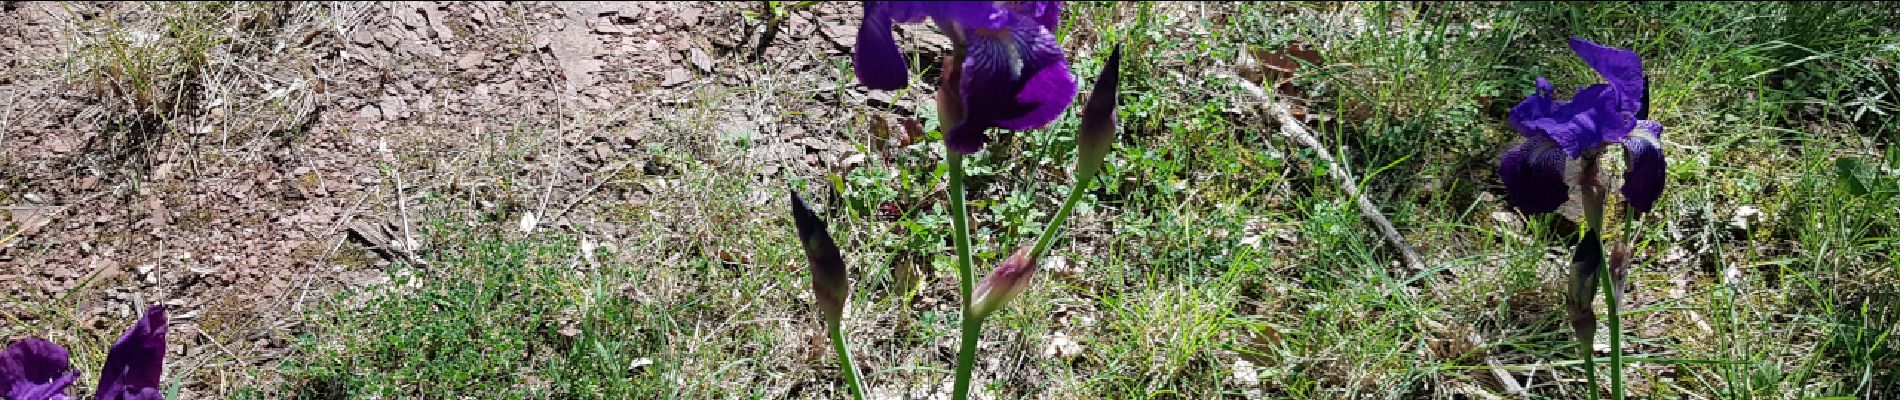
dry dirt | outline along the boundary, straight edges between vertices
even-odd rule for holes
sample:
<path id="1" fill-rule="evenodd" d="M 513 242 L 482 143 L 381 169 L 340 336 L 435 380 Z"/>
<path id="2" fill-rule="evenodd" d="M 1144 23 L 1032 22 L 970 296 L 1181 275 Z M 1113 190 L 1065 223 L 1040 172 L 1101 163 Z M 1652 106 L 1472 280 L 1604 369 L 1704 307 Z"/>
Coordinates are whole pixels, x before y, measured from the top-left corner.
<path id="1" fill-rule="evenodd" d="M 853 4 L 824 4 L 792 14 L 758 61 L 750 59 L 764 28 L 760 3 L 262 3 L 214 9 L 176 4 L 7 2 L 0 19 L 0 187 L 0 329 L 0 339 L 53 335 L 59 343 L 109 343 L 143 304 L 162 303 L 173 306 L 170 379 L 184 379 L 187 393 L 210 394 L 211 381 L 270 379 L 248 373 L 279 358 L 300 327 L 301 308 L 341 289 L 387 283 L 390 263 L 420 259 L 434 248 L 421 216 L 465 215 L 460 222 L 479 229 L 519 230 L 521 220 L 495 220 L 492 215 L 535 215 L 534 230 L 566 229 L 611 243 L 639 234 L 620 231 L 608 217 L 617 206 L 655 201 L 653 191 L 619 178 L 676 174 L 686 159 L 653 157 L 640 149 L 658 144 L 685 146 L 738 134 L 757 142 L 743 159 L 755 164 L 757 182 L 823 174 L 862 159 L 841 128 L 864 115 L 902 119 L 927 101 L 920 95 L 868 94 L 849 80 L 847 59 L 859 11 Z M 923 39 L 925 58 L 948 47 Z M 200 51 L 187 51 L 195 38 L 213 37 Z"/>

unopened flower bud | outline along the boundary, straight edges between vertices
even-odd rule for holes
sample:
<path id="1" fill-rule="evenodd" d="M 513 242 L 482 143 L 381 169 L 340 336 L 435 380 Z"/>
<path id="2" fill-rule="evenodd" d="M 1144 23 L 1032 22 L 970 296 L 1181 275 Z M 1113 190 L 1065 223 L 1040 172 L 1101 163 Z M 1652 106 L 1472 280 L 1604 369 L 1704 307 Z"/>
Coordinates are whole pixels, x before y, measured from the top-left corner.
<path id="1" fill-rule="evenodd" d="M 811 285 L 814 296 L 827 324 L 835 324 L 841 321 L 843 314 L 843 304 L 849 293 L 844 260 L 827 230 L 825 222 L 809 209 L 795 191 L 792 195 L 793 217 L 799 236 L 811 267 Z"/>
<path id="2" fill-rule="evenodd" d="M 1116 45 L 1097 80 L 1083 109 L 1081 126 L 1077 133 L 1078 158 L 1075 176 L 1081 180 L 1091 179 L 1100 169 L 1117 136 L 1117 120 L 1116 116 L 1119 75 L 1120 47 Z"/>
<path id="3" fill-rule="evenodd" d="M 1568 298 L 1566 302 L 1566 308 L 1577 340 L 1585 346 L 1593 342 L 1596 325 L 1596 317 L 1591 303 L 1599 288 L 1599 275 L 1602 271 L 1603 253 L 1599 234 L 1595 231 L 1589 231 L 1574 251 L 1571 266 Z"/>
<path id="4" fill-rule="evenodd" d="M 1031 286 L 1038 264 L 1031 256 L 1032 246 L 1025 245 L 1000 265 L 980 282 L 974 293 L 975 303 L 970 306 L 971 318 L 982 319 L 999 310 L 1011 300 L 1025 291 Z"/>

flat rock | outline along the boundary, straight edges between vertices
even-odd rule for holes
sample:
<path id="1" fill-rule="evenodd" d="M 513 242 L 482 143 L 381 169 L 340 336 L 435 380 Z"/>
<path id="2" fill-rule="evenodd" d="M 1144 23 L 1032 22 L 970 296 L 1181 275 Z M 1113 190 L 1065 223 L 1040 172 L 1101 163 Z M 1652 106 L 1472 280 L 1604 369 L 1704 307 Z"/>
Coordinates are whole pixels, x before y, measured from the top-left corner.
<path id="1" fill-rule="evenodd" d="M 670 88 L 689 82 L 692 78 L 691 73 L 683 68 L 674 68 L 666 71 L 663 76 L 661 86 Z"/>

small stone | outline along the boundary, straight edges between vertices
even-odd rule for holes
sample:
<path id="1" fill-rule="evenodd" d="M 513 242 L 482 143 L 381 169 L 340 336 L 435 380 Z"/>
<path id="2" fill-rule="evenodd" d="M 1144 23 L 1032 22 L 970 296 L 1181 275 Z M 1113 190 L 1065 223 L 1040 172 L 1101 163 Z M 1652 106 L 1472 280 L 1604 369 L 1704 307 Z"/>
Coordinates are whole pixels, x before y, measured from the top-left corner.
<path id="1" fill-rule="evenodd" d="M 703 71 L 712 71 L 713 59 L 703 51 L 696 47 L 689 49 L 689 55 L 688 60 L 696 67 Z"/>
<path id="2" fill-rule="evenodd" d="M 486 59 L 486 54 L 479 51 L 470 52 L 462 56 L 457 62 L 458 67 L 464 70 L 472 69 L 477 66 Z"/>
<path id="3" fill-rule="evenodd" d="M 1056 332 L 1046 336 L 1043 352 L 1045 358 L 1068 360 L 1080 355 L 1083 349 L 1081 345 L 1073 340 L 1067 334 L 1060 332 Z"/>
<path id="4" fill-rule="evenodd" d="M 1730 222 L 1730 226 L 1736 229 L 1747 230 L 1750 226 L 1752 222 L 1760 221 L 1763 216 L 1761 211 L 1757 208 L 1751 205 L 1743 205 L 1736 209 Z"/>
<path id="5" fill-rule="evenodd" d="M 686 25 L 694 25 L 698 23 L 701 15 L 701 13 L 699 9 L 695 7 L 690 7 L 680 10 L 678 15 L 682 23 Z"/>
<path id="6" fill-rule="evenodd" d="M 384 111 L 383 116 L 387 119 L 399 119 L 408 116 L 408 107 L 406 103 L 398 97 L 388 96 L 383 99 L 380 103 L 380 108 Z"/>
<path id="7" fill-rule="evenodd" d="M 1234 361 L 1233 370 L 1233 377 L 1236 383 L 1242 386 L 1251 387 L 1259 386 L 1259 374 L 1254 364 L 1244 359 Z"/>
<path id="8" fill-rule="evenodd" d="M 665 72 L 661 85 L 663 87 L 674 87 L 687 82 L 691 80 L 691 73 L 683 68 L 674 68 Z"/>
<path id="9" fill-rule="evenodd" d="M 629 32 L 625 27 L 609 22 L 603 22 L 596 24 L 593 28 L 594 33 L 606 34 L 624 34 Z"/>
<path id="10" fill-rule="evenodd" d="M 538 220 L 532 211 L 528 211 L 523 213 L 522 217 L 519 222 L 519 230 L 525 234 L 532 233 L 538 225 Z"/>
<path id="11" fill-rule="evenodd" d="M 373 31 L 366 29 L 358 29 L 352 36 L 352 41 L 358 45 L 367 46 L 376 42 L 377 38 Z"/>

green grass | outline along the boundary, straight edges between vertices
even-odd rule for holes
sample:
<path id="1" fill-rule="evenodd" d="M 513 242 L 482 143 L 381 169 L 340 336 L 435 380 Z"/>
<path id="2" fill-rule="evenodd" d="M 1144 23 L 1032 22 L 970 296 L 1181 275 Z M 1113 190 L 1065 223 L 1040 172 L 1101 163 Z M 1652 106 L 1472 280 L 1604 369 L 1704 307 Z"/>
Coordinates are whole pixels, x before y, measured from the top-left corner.
<path id="1" fill-rule="evenodd" d="M 1075 70 L 1087 86 L 1112 40 L 1127 46 L 1122 143 L 1054 251 L 1076 269 L 1045 272 L 1037 287 L 987 324 L 975 387 L 1000 398 L 1447 398 L 1474 390 L 1509 397 L 1493 370 L 1507 371 L 1532 397 L 1584 398 L 1583 372 L 1562 316 L 1563 260 L 1576 225 L 1561 216 L 1522 217 L 1509 208 L 1495 174 L 1495 157 L 1517 139 L 1502 117 L 1544 75 L 1565 95 L 1599 79 L 1562 44 L 1572 34 L 1642 53 L 1650 73 L 1654 118 L 1665 124 L 1670 183 L 1655 212 L 1607 237 L 1635 243 L 1631 301 L 1624 318 L 1630 394 L 1647 398 L 1885 397 L 1899 394 L 1900 270 L 1892 189 L 1900 178 L 1892 117 L 1900 39 L 1896 11 L 1863 4 L 1177 4 L 1072 4 L 1063 33 Z M 290 393 L 307 397 L 838 398 L 845 393 L 811 301 L 782 193 L 788 184 L 820 196 L 852 268 L 853 293 L 846 327 L 874 392 L 941 390 L 949 380 L 957 303 L 936 149 L 874 154 L 863 168 L 826 175 L 751 180 L 755 166 L 730 156 L 747 145 L 673 143 L 656 151 L 689 161 L 657 204 L 626 212 L 624 224 L 648 233 L 586 267 L 574 236 L 550 233 L 528 238 L 485 229 L 441 228 L 447 248 L 382 288 L 345 294 L 306 315 L 310 328 L 282 368 Z M 1276 49 L 1295 38 L 1321 50 L 1325 60 L 1297 77 L 1313 112 L 1334 116 L 1318 130 L 1422 255 L 1455 279 L 1407 273 L 1309 151 L 1275 137 L 1244 94 L 1210 73 L 1248 49 Z M 1008 135 L 970 161 L 976 261 L 982 272 L 1034 235 L 1065 192 L 1076 121 L 1072 115 L 1043 130 Z M 1080 345 L 1079 356 L 1044 356 L 1057 332 Z M 1744 229 L 1731 223 L 1743 205 L 1761 211 Z M 905 267 L 927 272 L 918 289 L 901 280 Z M 1841 157 L 1860 159 L 1861 167 L 1838 167 Z"/>
<path id="2" fill-rule="evenodd" d="M 298 397 L 391 396 L 421 393 L 468 393 L 490 398 L 533 398 L 591 396 L 603 398 L 651 398 L 667 391 L 661 372 L 679 367 L 659 355 L 670 344 L 666 333 L 681 328 L 671 316 L 694 309 L 690 304 L 643 304 L 621 294 L 627 288 L 607 284 L 640 280 L 641 276 L 610 276 L 606 272 L 574 270 L 566 264 L 582 250 L 574 238 L 555 238 L 528 244 L 471 234 L 454 238 L 462 248 L 439 259 L 445 270 L 402 269 L 384 290 L 344 294 L 338 302 L 364 298 L 360 312 L 311 312 L 305 320 L 330 332 L 354 332 L 350 340 L 332 341 L 323 336 L 306 336 L 300 348 L 305 352 L 284 362 L 282 368 L 296 378 L 286 392 Z"/>

